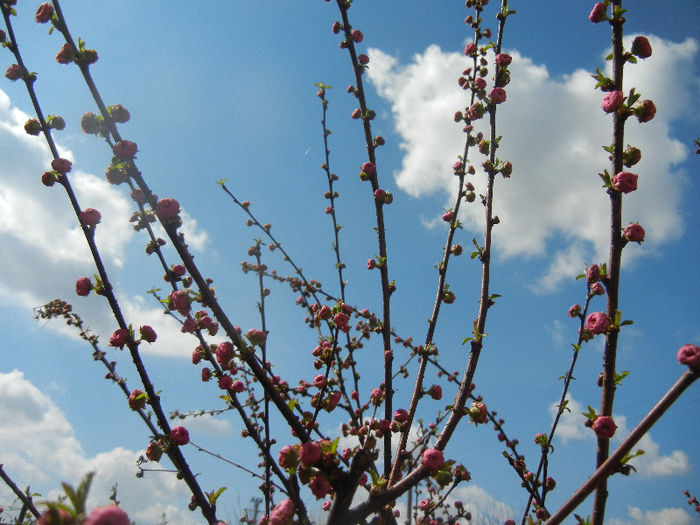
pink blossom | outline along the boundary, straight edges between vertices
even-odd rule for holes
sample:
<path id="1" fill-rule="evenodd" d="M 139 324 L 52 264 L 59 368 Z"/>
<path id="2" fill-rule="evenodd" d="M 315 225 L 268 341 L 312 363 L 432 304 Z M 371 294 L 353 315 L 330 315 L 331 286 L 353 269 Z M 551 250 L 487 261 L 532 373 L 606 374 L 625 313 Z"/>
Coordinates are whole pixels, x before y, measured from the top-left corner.
<path id="1" fill-rule="evenodd" d="M 652 49 L 650 44 L 647 38 L 643 36 L 637 36 L 633 41 L 631 48 L 631 53 L 640 58 L 645 59 L 652 55 Z"/>
<path id="2" fill-rule="evenodd" d="M 128 403 L 131 410 L 136 410 L 145 408 L 147 398 L 143 391 L 138 389 L 134 389 L 130 394 L 128 399 Z"/>
<path id="3" fill-rule="evenodd" d="M 322 451 L 320 445 L 316 442 L 311 441 L 301 445 L 300 450 L 300 460 L 304 465 L 311 466 L 318 462 L 321 458 Z"/>
<path id="4" fill-rule="evenodd" d="M 171 440 L 175 445 L 179 446 L 186 445 L 189 441 L 189 433 L 187 429 L 183 426 L 179 426 L 171 429 L 170 436 Z"/>
<path id="5" fill-rule="evenodd" d="M 263 331 L 255 329 L 250 329 L 246 334 L 246 336 L 251 343 L 255 346 L 261 346 L 266 340 L 267 334 Z"/>
<path id="6" fill-rule="evenodd" d="M 190 304 L 191 300 L 188 294 L 183 290 L 176 290 L 171 292 L 169 297 L 174 309 L 178 311 L 182 315 L 188 315 L 190 308 Z"/>
<path id="7" fill-rule="evenodd" d="M 321 374 L 314 376 L 314 386 L 320 389 L 326 386 L 327 382 L 327 380 L 325 376 Z"/>
<path id="8" fill-rule="evenodd" d="M 48 22 L 51 18 L 54 11 L 52 5 L 48 3 L 44 3 L 39 6 L 36 12 L 35 17 L 35 21 L 42 24 Z"/>
<path id="9" fill-rule="evenodd" d="M 497 64 L 502 67 L 507 66 L 511 63 L 512 59 L 513 58 L 509 55 L 504 53 L 500 53 L 496 55 L 495 59 Z"/>
<path id="10" fill-rule="evenodd" d="M 331 486 L 329 480 L 323 475 L 319 474 L 314 477 L 309 484 L 309 488 L 317 499 L 321 499 L 325 497 L 331 490 Z"/>
<path id="11" fill-rule="evenodd" d="M 606 332 L 610 324 L 610 320 L 604 312 L 595 312 L 590 314 L 589 314 L 586 320 L 585 328 L 590 332 L 594 334 L 601 334 Z"/>
<path id="12" fill-rule="evenodd" d="M 177 200 L 172 198 L 165 198 L 158 201 L 156 208 L 156 212 L 161 219 L 166 221 L 176 216 L 180 212 L 180 208 L 179 204 Z"/>
<path id="13" fill-rule="evenodd" d="M 623 93 L 620 91 L 611 91 L 606 94 L 603 99 L 601 106 L 603 110 L 607 113 L 611 113 L 616 111 L 622 106 L 624 99 Z"/>
<path id="14" fill-rule="evenodd" d="M 333 316 L 333 320 L 336 325 L 338 329 L 346 333 L 348 332 L 350 328 L 348 324 L 349 320 L 349 316 L 343 312 L 339 312 Z"/>
<path id="15" fill-rule="evenodd" d="M 599 283 L 601 282 L 596 282 L 591 286 L 591 290 L 590 291 L 591 295 L 601 295 L 605 294 L 605 290 L 603 286 Z"/>
<path id="16" fill-rule="evenodd" d="M 370 395 L 370 399 L 373 404 L 378 406 L 382 401 L 384 397 L 384 392 L 382 389 L 378 388 L 373 388 L 371 391 Z"/>
<path id="17" fill-rule="evenodd" d="M 423 498 L 418 504 L 418 508 L 423 511 L 426 511 L 430 509 L 430 500 L 427 498 Z"/>
<path id="18" fill-rule="evenodd" d="M 134 142 L 126 140 L 120 140 L 114 145 L 113 150 L 114 155 L 126 159 L 133 159 L 135 156 L 138 150 L 137 146 Z"/>
<path id="19" fill-rule="evenodd" d="M 361 31 L 357 30 L 353 30 L 351 33 L 351 37 L 354 42 L 359 43 L 363 41 L 363 34 Z"/>
<path id="20" fill-rule="evenodd" d="M 657 112 L 655 105 L 652 100 L 646 99 L 640 102 L 635 108 L 635 113 L 639 122 L 644 123 L 652 120 Z"/>
<path id="21" fill-rule="evenodd" d="M 109 346 L 122 348 L 128 340 L 129 336 L 129 331 L 126 329 L 116 329 L 113 333 L 109 341 Z"/>
<path id="22" fill-rule="evenodd" d="M 430 387 L 427 393 L 435 400 L 440 400 L 442 397 L 442 389 L 440 385 L 435 384 Z"/>
<path id="23" fill-rule="evenodd" d="M 352 113 L 350 118 L 357 119 L 361 118 L 362 113 L 360 109 L 358 108 L 356 108 Z"/>
<path id="24" fill-rule="evenodd" d="M 594 6 L 588 17 L 592 23 L 598 23 L 605 20 L 605 6 L 603 2 L 597 2 Z"/>
<path id="25" fill-rule="evenodd" d="M 630 172 L 626 172 L 622 171 L 624 172 L 620 172 L 614 176 L 612 181 L 613 189 L 626 194 L 636 190 L 637 186 L 638 175 Z"/>
<path id="26" fill-rule="evenodd" d="M 149 443 L 146 449 L 146 456 L 150 462 L 151 461 L 158 462 L 162 456 L 163 450 L 157 442 L 153 441 Z"/>
<path id="27" fill-rule="evenodd" d="M 640 224 L 636 223 L 630 223 L 625 227 L 624 232 L 624 238 L 631 242 L 642 242 L 645 237 L 645 230 Z"/>
<path id="28" fill-rule="evenodd" d="M 485 89 L 486 85 L 486 81 L 483 78 L 479 77 L 474 82 L 474 87 L 481 90 Z"/>
<path id="29" fill-rule="evenodd" d="M 494 87 L 491 91 L 489 95 L 492 101 L 498 104 L 503 103 L 506 99 L 506 92 L 503 88 L 499 87 Z"/>
<path id="30" fill-rule="evenodd" d="M 466 45 L 464 49 L 464 54 L 468 56 L 470 55 L 474 55 L 477 51 L 477 47 L 475 43 L 471 42 L 467 44 Z"/>
<path id="31" fill-rule="evenodd" d="M 600 280 L 601 275 L 599 266 L 594 264 L 589 266 L 586 271 L 586 280 L 588 284 L 594 283 Z"/>
<path id="32" fill-rule="evenodd" d="M 87 518 L 83 525 L 130 525 L 130 521 L 128 516 L 118 505 L 113 504 L 103 507 L 94 509 Z"/>
<path id="33" fill-rule="evenodd" d="M 404 422 L 408 420 L 408 412 L 404 409 L 397 409 L 394 413 L 393 417 L 396 421 L 400 423 Z"/>
<path id="34" fill-rule="evenodd" d="M 363 164 L 361 168 L 361 171 L 369 175 L 372 175 L 376 173 L 376 167 L 374 163 L 368 161 Z"/>
<path id="35" fill-rule="evenodd" d="M 93 227 L 101 221 L 101 214 L 96 210 L 92 208 L 87 208 L 80 213 L 80 221 L 84 226 L 89 227 Z"/>
<path id="36" fill-rule="evenodd" d="M 223 375 L 218 379 L 218 384 L 219 388 L 223 390 L 227 390 L 232 387 L 233 383 L 233 378 L 229 375 Z"/>
<path id="37" fill-rule="evenodd" d="M 69 43 L 65 43 L 59 52 L 56 56 L 56 61 L 61 64 L 66 64 L 70 63 L 74 60 L 75 54 L 74 49 Z"/>
<path id="38" fill-rule="evenodd" d="M 91 280 L 87 277 L 81 277 L 76 280 L 75 286 L 77 295 L 81 296 L 85 296 L 89 295 L 93 287 Z"/>
<path id="39" fill-rule="evenodd" d="M 680 364 L 687 365 L 694 369 L 700 368 L 700 347 L 690 344 L 685 344 L 678 350 L 677 355 L 677 359 Z"/>
<path id="40" fill-rule="evenodd" d="M 17 64 L 12 64 L 7 68 L 5 75 L 9 80 L 14 81 L 19 80 L 22 76 L 22 68 Z"/>
<path id="41" fill-rule="evenodd" d="M 295 509 L 293 502 L 289 499 L 285 499 L 276 505 L 270 514 L 268 521 L 269 525 L 289 525 L 291 522 L 294 515 Z"/>
<path id="42" fill-rule="evenodd" d="M 325 512 L 326 511 L 330 510 L 331 506 L 331 501 L 326 501 L 322 504 L 322 508 Z"/>
<path id="43" fill-rule="evenodd" d="M 374 199 L 377 201 L 383 201 L 386 195 L 386 191 L 380 188 L 374 191 Z"/>
<path id="44" fill-rule="evenodd" d="M 451 211 L 448 211 L 442 215 L 442 220 L 446 222 L 451 223 L 454 218 L 454 212 L 450 210 Z"/>
<path id="45" fill-rule="evenodd" d="M 154 329 L 149 325 L 144 325 L 139 328 L 141 339 L 147 341 L 148 343 L 152 343 L 156 341 L 157 335 Z"/>
<path id="46" fill-rule="evenodd" d="M 299 458 L 298 453 L 295 447 L 288 445 L 280 450 L 278 457 L 278 462 L 281 467 L 286 468 L 294 468 L 298 464 Z"/>
<path id="47" fill-rule="evenodd" d="M 217 346 L 216 353 L 216 359 L 218 363 L 223 365 L 227 363 L 232 359 L 234 354 L 233 350 L 233 346 L 231 342 L 227 341 L 221 343 Z"/>
<path id="48" fill-rule="evenodd" d="M 239 380 L 238 380 L 234 382 L 233 383 L 230 388 L 234 391 L 234 392 L 239 393 L 243 392 L 245 390 L 245 386 L 243 382 Z"/>
<path id="49" fill-rule="evenodd" d="M 434 473 L 438 471 L 442 467 L 444 463 L 444 457 L 442 451 L 434 448 L 425 451 L 422 455 L 421 463 L 430 471 Z"/>
<path id="50" fill-rule="evenodd" d="M 598 416 L 593 423 L 592 427 L 596 434 L 599 439 L 608 439 L 612 437 L 615 433 L 617 427 L 612 418 L 608 416 Z"/>
<path id="51" fill-rule="evenodd" d="M 56 158 L 52 160 L 51 165 L 54 170 L 61 173 L 66 173 L 70 172 L 72 167 L 72 163 L 68 160 L 63 158 Z"/>
<path id="52" fill-rule="evenodd" d="M 210 369 L 206 367 L 202 369 L 201 374 L 201 378 L 203 382 L 208 382 L 211 378 L 212 373 Z"/>
<path id="53" fill-rule="evenodd" d="M 191 317 L 187 317 L 183 323 L 183 324 L 181 328 L 181 332 L 186 333 L 194 333 L 197 329 L 198 325 L 197 320 Z"/>

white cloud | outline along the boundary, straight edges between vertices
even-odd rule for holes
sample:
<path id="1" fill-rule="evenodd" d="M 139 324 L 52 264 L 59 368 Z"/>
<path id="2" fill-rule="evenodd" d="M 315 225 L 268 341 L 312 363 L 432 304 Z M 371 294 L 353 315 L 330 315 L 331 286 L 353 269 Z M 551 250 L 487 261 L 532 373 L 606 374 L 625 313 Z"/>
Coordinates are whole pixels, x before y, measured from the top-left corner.
<path id="1" fill-rule="evenodd" d="M 678 475 L 688 473 L 691 469 L 690 459 L 686 453 L 680 450 L 673 450 L 669 455 L 662 455 L 660 452 L 660 445 L 653 440 L 649 431 L 640 440 L 633 450 L 643 450 L 644 454 L 635 458 L 630 461 L 630 465 L 634 466 L 640 476 L 646 477 L 667 476 Z M 621 442 L 630 432 L 627 428 L 627 419 L 623 416 L 615 416 L 615 420 L 618 427 L 615 438 Z"/>
<path id="2" fill-rule="evenodd" d="M 605 521 L 610 525 L 657 525 L 662 524 L 685 525 L 692 525 L 694 518 L 680 508 L 666 508 L 656 511 L 644 511 L 638 507 L 628 506 L 628 513 L 632 521 L 616 519 L 610 519 Z"/>
<path id="3" fill-rule="evenodd" d="M 516 518 L 515 510 L 507 504 L 495 498 L 482 488 L 477 485 L 471 484 L 458 487 L 453 493 L 450 499 L 453 501 L 460 500 L 464 503 L 464 508 L 473 514 L 471 523 L 502 523 L 506 520 Z"/>
<path id="4" fill-rule="evenodd" d="M 186 487 L 172 475 L 152 473 L 140 479 L 135 478 L 135 461 L 144 451 L 132 451 L 119 447 L 101 452 L 92 457 L 85 453 L 66 417 L 50 398 L 25 379 L 23 373 L 16 370 L 8 373 L 0 373 L 0 421 L 13 421 L 13 425 L 0 425 L 0 453 L 5 469 L 21 488 L 30 482 L 33 491 L 39 491 L 42 495 L 38 500 L 57 497 L 60 492 L 58 488 L 61 480 L 76 486 L 87 472 L 96 471 L 88 501 L 88 509 L 107 504 L 113 486 L 117 485 L 117 496 L 123 507 L 136 522 L 145 525 L 159 523 L 163 511 L 170 523 L 193 525 L 200 522 L 185 507 L 189 500 Z M 0 491 L 4 500 L 10 501 L 14 498 L 7 494 L 4 484 Z"/>
<path id="5" fill-rule="evenodd" d="M 510 181 L 496 180 L 495 213 L 502 219 L 495 231 L 496 252 L 502 257 L 541 257 L 547 254 L 551 262 L 536 286 L 542 291 L 553 290 L 560 281 L 578 273 L 585 263 L 607 258 L 609 202 L 597 174 L 610 164 L 601 146 L 611 141 L 611 118 L 600 109 L 601 92 L 594 90 L 589 71 L 578 70 L 560 78 L 551 78 L 546 68 L 512 49 L 511 82 L 507 87 L 508 101 L 499 107 L 497 133 L 503 136 L 498 157 L 513 161 L 514 172 Z M 456 85 L 456 78 L 467 63 L 460 53 L 445 53 L 433 44 L 408 64 L 400 65 L 397 59 L 377 49 L 370 50 L 373 63 L 368 76 L 380 95 L 390 103 L 395 127 L 402 139 L 401 147 L 405 152 L 401 169 L 394 174 L 399 187 L 413 197 L 440 192 L 449 196 L 445 206 L 450 206 L 456 182 L 450 167 L 462 151 L 464 137 L 456 123 L 452 129 L 448 125 L 455 111 L 468 105 L 466 93 Z M 625 198 L 623 223 L 639 221 L 647 230 L 646 243 L 641 247 L 635 245 L 626 255 L 626 259 L 659 250 L 662 243 L 677 238 L 684 230 L 679 213 L 686 177 L 675 167 L 687 157 L 687 148 L 670 135 L 670 122 L 686 112 L 698 83 L 686 65 L 697 55 L 698 43 L 691 38 L 680 44 L 649 37 L 655 53 L 652 58 L 626 69 L 626 89 L 636 85 L 639 92 L 655 101 L 658 111 L 655 120 L 641 126 L 632 118 L 627 126 L 625 142 L 642 148 L 643 159 L 633 170 L 640 174 L 639 190 Z M 476 204 L 464 206 L 460 218 L 467 229 L 480 232 L 483 212 L 477 198 Z M 484 190 L 485 177 L 479 173 L 473 180 L 478 192 Z M 560 240 L 564 245 L 552 254 L 549 243 Z M 469 153 L 476 166 L 481 164 L 479 153 Z M 663 198 L 658 195 L 659 187 L 665 187 Z"/>
<path id="6" fill-rule="evenodd" d="M 559 439 L 566 443 L 570 440 L 589 440 L 593 439 L 594 435 L 592 431 L 584 426 L 585 419 L 582 413 L 586 411 L 581 403 L 569 396 L 567 396 L 568 403 L 566 408 L 570 409 L 564 411 L 559 421 L 555 435 L 555 439 Z M 549 411 L 553 419 L 556 414 L 557 410 L 558 401 L 550 404 Z"/>
<path id="7" fill-rule="evenodd" d="M 59 297 L 73 302 L 76 311 L 96 333 L 108 336 L 115 328 L 115 322 L 105 301 L 97 296 L 76 300 L 74 284 L 77 277 L 96 273 L 90 253 L 69 201 L 60 185 L 47 188 L 40 181 L 40 175 L 50 167 L 50 155 L 42 137 L 31 137 L 24 132 L 23 125 L 29 116 L 11 105 L 9 97 L 0 89 L 0 239 L 3 248 L 0 252 L 0 297 L 22 308 L 31 309 Z M 133 205 L 123 188 L 111 185 L 102 178 L 80 171 L 77 164 L 70 174 L 71 183 L 82 208 L 92 207 L 101 211 L 102 219 L 96 230 L 96 240 L 110 277 L 114 279 L 121 273 L 128 274 L 124 255 L 137 235 L 128 222 Z M 159 334 L 159 341 L 148 350 L 155 354 L 189 357 L 192 344 L 179 331 L 179 326 L 174 320 L 163 315 L 157 305 L 148 306 L 142 297 L 128 295 L 118 283 L 114 282 L 127 320 L 135 325 L 152 324 Z M 183 211 L 183 231 L 192 250 L 202 250 L 208 243 L 208 234 L 198 228 L 197 221 Z M 63 322 L 47 325 L 65 334 L 76 335 Z M 63 156 L 73 159 L 72 152 L 58 148 Z"/>

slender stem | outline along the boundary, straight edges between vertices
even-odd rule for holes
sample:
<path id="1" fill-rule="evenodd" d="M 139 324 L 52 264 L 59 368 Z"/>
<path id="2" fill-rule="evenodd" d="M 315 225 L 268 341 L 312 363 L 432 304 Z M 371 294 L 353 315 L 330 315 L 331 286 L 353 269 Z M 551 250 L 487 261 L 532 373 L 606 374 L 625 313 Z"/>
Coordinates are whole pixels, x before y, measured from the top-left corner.
<path id="1" fill-rule="evenodd" d="M 0 477 L 15 494 L 23 503 L 24 507 L 29 509 L 36 518 L 40 518 L 41 514 L 38 510 L 33 503 L 31 496 L 22 492 L 9 475 L 5 472 L 3 468 L 3 464 L 0 464 Z"/>
<path id="2" fill-rule="evenodd" d="M 607 301 L 607 315 L 611 320 L 615 318 L 619 303 L 620 265 L 623 245 L 621 236 L 622 224 L 622 194 L 610 189 L 611 214 L 610 233 L 610 251 L 608 267 L 608 279 L 606 283 Z M 615 390 L 615 376 L 617 344 L 619 331 L 613 328 L 606 336 L 603 360 L 603 373 L 600 416 L 612 416 Z M 622 39 L 623 33 L 622 26 L 623 20 L 612 17 L 613 77 L 615 90 L 623 91 L 623 68 L 624 64 Z M 613 116 L 613 135 L 612 176 L 623 170 L 624 129 L 625 117 L 616 111 Z M 607 498 L 607 481 L 604 476 L 596 490 L 592 518 L 592 525 L 602 525 L 604 521 L 605 509 Z M 607 459 L 609 452 L 609 439 L 598 438 L 596 463 L 599 468 Z M 621 0 L 612 0 L 611 10 L 621 6 Z"/>

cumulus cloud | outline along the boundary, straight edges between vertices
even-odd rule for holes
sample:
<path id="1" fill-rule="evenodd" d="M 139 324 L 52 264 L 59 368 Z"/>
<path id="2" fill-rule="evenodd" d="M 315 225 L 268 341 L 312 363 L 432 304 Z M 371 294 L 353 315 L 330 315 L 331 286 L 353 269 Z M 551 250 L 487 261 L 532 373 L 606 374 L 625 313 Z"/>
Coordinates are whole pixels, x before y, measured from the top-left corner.
<path id="1" fill-rule="evenodd" d="M 692 468 L 688 455 L 681 450 L 673 450 L 669 455 L 663 455 L 660 449 L 660 445 L 653 440 L 650 432 L 643 436 L 633 450 L 643 450 L 644 454 L 631 460 L 630 464 L 634 466 L 637 471 L 640 475 L 648 478 L 652 477 L 678 475 L 688 473 Z M 615 416 L 615 420 L 618 427 L 615 438 L 621 441 L 630 433 L 627 427 L 627 419 L 623 416 Z"/>
<path id="2" fill-rule="evenodd" d="M 12 105 L 8 95 L 0 89 L 0 237 L 3 249 L 0 253 L 0 265 L 4 269 L 0 278 L 0 298 L 21 308 L 31 309 L 58 297 L 73 301 L 77 310 L 94 332 L 107 335 L 115 329 L 115 323 L 105 301 L 93 296 L 75 303 L 74 279 L 83 275 L 90 276 L 95 273 L 94 264 L 80 227 L 63 189 L 58 185 L 48 188 L 41 184 L 40 175 L 50 168 L 51 157 L 42 137 L 27 136 L 23 128 L 24 122 L 31 117 Z M 92 207 L 101 211 L 102 219 L 96 231 L 96 240 L 111 277 L 128 271 L 125 255 L 137 236 L 128 222 L 133 206 L 125 192 L 97 176 L 74 169 L 70 174 L 71 185 L 82 208 Z M 172 319 L 165 316 L 157 305 L 146 303 L 142 297 L 130 295 L 114 282 L 129 322 L 153 325 L 159 334 L 159 342 L 149 348 L 155 354 L 188 356 L 185 346 L 192 346 L 179 334 L 179 325 Z M 190 248 L 196 251 L 204 249 L 208 242 L 208 234 L 199 228 L 196 221 L 183 210 L 183 228 Z M 65 333 L 70 332 L 63 323 L 50 323 L 50 327 Z M 70 159 L 74 158 L 70 151 L 60 149 L 62 155 Z"/>
<path id="3" fill-rule="evenodd" d="M 610 165 L 601 146 L 611 141 L 611 118 L 600 109 L 601 91 L 594 91 L 590 71 L 577 70 L 559 78 L 551 77 L 546 67 L 512 49 L 511 82 L 507 87 L 508 101 L 499 107 L 497 134 L 504 136 L 497 155 L 514 163 L 514 172 L 510 181 L 496 180 L 495 213 L 502 219 L 494 234 L 499 257 L 548 257 L 547 267 L 535 286 L 539 290 L 553 290 L 557 284 L 581 271 L 584 261 L 605 260 L 608 241 L 609 202 L 597 174 Z M 464 136 L 457 125 L 449 126 L 454 112 L 468 105 L 465 93 L 456 84 L 456 78 L 465 65 L 465 58 L 458 53 L 446 53 L 433 44 L 406 64 L 377 49 L 369 50 L 373 60 L 368 77 L 381 97 L 390 104 L 396 132 L 400 135 L 404 155 L 401 169 L 394 173 L 397 185 L 413 198 L 437 192 L 446 194 L 446 206 L 451 206 L 456 183 L 451 167 L 463 149 Z M 655 54 L 642 64 L 626 68 L 625 90 L 635 85 L 645 98 L 654 99 L 659 112 L 654 120 L 641 126 L 632 118 L 626 129 L 626 142 L 642 148 L 643 160 L 633 169 L 640 174 L 639 190 L 625 199 L 624 222 L 641 222 L 647 233 L 645 246 L 631 251 L 630 255 L 659 250 L 664 242 L 678 238 L 684 230 L 679 211 L 687 176 L 676 167 L 689 155 L 685 146 L 671 136 L 670 123 L 681 116 L 696 93 L 697 81 L 690 66 L 698 52 L 698 41 L 690 39 L 678 44 L 649 36 Z M 460 217 L 466 229 L 481 232 L 482 206 L 466 205 Z M 474 182 L 478 192 L 485 188 L 485 176 L 478 171 Z M 480 167 L 479 154 L 472 151 L 469 157 Z M 659 187 L 664 187 L 663 200 L 659 195 Z"/>
<path id="4" fill-rule="evenodd" d="M 673 450 L 670 454 L 662 455 L 660 445 L 653 440 L 651 432 L 647 432 L 640 440 L 632 451 L 641 450 L 645 453 L 634 458 L 630 462 L 641 476 L 648 478 L 652 477 L 685 474 L 691 470 L 690 460 L 687 454 L 681 450 Z M 593 431 L 584 426 L 585 420 L 581 413 L 587 411 L 581 403 L 570 397 L 567 406 L 571 411 L 565 411 L 560 419 L 555 437 L 565 443 L 571 440 L 593 440 L 595 435 Z M 614 419 L 618 427 L 613 440 L 619 443 L 629 435 L 630 431 L 627 427 L 627 417 L 619 415 L 614 415 Z M 557 410 L 557 402 L 551 404 L 549 408 L 550 414 L 554 417 Z"/>
<path id="5" fill-rule="evenodd" d="M 628 514 L 632 521 L 616 519 L 606 520 L 611 525 L 654 525 L 663 524 L 686 525 L 690 525 L 694 523 L 693 518 L 687 512 L 680 508 L 666 508 L 656 511 L 651 510 L 644 511 L 638 507 L 630 506 L 628 509 Z"/>
<path id="6" fill-rule="evenodd" d="M 59 497 L 58 483 L 62 480 L 76 486 L 87 472 L 96 472 L 88 501 L 88 509 L 107 504 L 112 487 L 117 486 L 117 495 L 123 507 L 137 523 L 154 524 L 159 523 L 164 513 L 169 523 L 193 525 L 199 521 L 185 508 L 189 499 L 186 487 L 173 476 L 146 476 L 140 479 L 135 478 L 135 461 L 144 451 L 132 451 L 119 447 L 90 456 L 86 454 L 66 417 L 50 398 L 29 382 L 19 370 L 6 373 L 0 372 L 0 421 L 13 421 L 13 425 L 0 425 L 0 453 L 6 472 L 22 487 L 31 482 L 31 489 L 42 494 L 41 499 Z M 4 484 L 0 489 L 3 500 L 13 501 Z M 142 494 L 149 494 L 145 500 Z"/>

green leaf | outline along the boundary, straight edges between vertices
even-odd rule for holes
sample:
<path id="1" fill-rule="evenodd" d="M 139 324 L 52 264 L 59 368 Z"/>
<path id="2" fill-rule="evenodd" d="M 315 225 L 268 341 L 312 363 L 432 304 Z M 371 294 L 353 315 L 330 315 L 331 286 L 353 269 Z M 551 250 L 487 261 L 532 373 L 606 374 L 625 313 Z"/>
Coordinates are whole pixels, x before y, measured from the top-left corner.
<path id="1" fill-rule="evenodd" d="M 215 506 L 217 500 L 222 493 L 226 490 L 227 490 L 227 487 L 221 487 L 215 491 L 212 491 L 208 493 L 206 493 L 208 500 L 211 506 Z"/>

